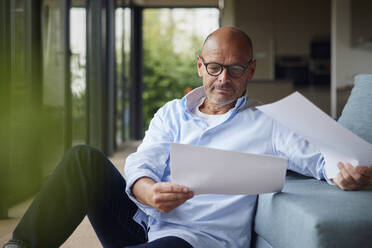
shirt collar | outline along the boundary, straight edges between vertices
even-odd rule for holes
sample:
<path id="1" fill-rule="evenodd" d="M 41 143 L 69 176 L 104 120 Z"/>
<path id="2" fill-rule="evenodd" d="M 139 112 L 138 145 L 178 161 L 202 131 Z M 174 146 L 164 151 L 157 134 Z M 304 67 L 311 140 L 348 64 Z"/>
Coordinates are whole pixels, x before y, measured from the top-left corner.
<path id="1" fill-rule="evenodd" d="M 206 97 L 205 91 L 203 86 L 199 86 L 201 87 L 196 88 L 183 97 L 185 98 L 184 99 L 187 111 L 191 112 L 194 107 L 200 102 L 201 98 Z M 242 96 L 243 97 L 238 98 L 237 103 L 236 103 L 234 108 L 238 110 L 253 107 L 254 107 L 261 104 L 260 103 L 253 99 L 248 98 L 246 95 Z"/>

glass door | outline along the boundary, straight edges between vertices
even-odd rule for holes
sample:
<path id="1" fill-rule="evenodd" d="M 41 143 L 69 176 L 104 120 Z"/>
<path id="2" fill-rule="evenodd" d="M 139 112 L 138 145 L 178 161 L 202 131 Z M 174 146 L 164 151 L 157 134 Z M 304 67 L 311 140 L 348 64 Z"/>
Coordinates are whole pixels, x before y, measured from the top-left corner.
<path id="1" fill-rule="evenodd" d="M 86 7 L 84 1 L 72 1 L 72 6 L 70 10 L 70 48 L 71 52 L 70 63 L 70 70 L 71 84 L 70 88 L 71 92 L 71 109 L 72 145 L 81 144 L 86 144 L 87 140 L 87 96 L 86 73 Z"/>
<path id="2" fill-rule="evenodd" d="M 45 177 L 51 173 L 63 155 L 65 151 L 66 146 L 69 146 L 70 129 L 68 123 L 68 115 L 69 111 L 68 104 L 68 99 L 66 96 L 66 89 L 69 84 L 69 78 L 67 65 L 69 57 L 67 39 L 67 5 L 66 1 L 50 0 L 43 0 L 42 5 L 42 64 L 43 68 L 42 79 L 42 110 L 43 128 L 40 142 L 42 163 L 44 164 L 42 173 Z"/>

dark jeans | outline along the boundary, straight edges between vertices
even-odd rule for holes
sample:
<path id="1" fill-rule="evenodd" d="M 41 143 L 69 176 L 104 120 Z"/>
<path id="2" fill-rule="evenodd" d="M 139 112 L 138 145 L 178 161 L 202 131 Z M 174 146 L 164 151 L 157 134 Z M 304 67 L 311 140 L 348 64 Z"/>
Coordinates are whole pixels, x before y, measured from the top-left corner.
<path id="1" fill-rule="evenodd" d="M 128 197 L 125 192 L 126 183 L 124 179 L 114 166 L 99 150 L 87 146 L 79 145 L 69 150 L 34 200 L 14 231 L 12 239 L 25 241 L 32 247 L 58 247 L 70 236 L 81 221 L 87 215 L 99 239 L 104 247 L 166 247 L 189 248 L 191 247 L 185 240 L 175 237 L 167 237 L 147 243 L 147 234 L 142 227 L 132 219 L 138 208 Z"/>

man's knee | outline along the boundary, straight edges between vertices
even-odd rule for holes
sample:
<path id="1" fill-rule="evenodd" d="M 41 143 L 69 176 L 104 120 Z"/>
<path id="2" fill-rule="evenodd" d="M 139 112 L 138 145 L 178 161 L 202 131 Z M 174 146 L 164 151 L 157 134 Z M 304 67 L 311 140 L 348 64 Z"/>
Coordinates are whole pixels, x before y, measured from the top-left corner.
<path id="1" fill-rule="evenodd" d="M 102 155 L 102 152 L 96 148 L 92 146 L 81 144 L 71 147 L 68 151 L 68 153 L 78 155 L 84 155 L 94 153 L 101 153 Z"/>
<path id="2" fill-rule="evenodd" d="M 105 155 L 98 149 L 92 146 L 84 145 L 80 144 L 82 145 L 76 145 L 70 148 L 66 154 L 66 155 L 69 160 L 73 159 L 75 161 L 79 163 L 76 163 L 80 166 L 86 166 L 91 167 L 91 166 L 103 164 L 102 162 L 106 159 Z"/>

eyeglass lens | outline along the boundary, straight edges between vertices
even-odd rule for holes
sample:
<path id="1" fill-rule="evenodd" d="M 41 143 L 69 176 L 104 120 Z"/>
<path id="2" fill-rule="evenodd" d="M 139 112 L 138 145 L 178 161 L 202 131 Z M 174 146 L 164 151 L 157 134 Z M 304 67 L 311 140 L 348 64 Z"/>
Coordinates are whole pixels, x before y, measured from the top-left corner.
<path id="1" fill-rule="evenodd" d="M 218 76 L 223 70 L 223 66 L 219 64 L 215 63 L 211 63 L 207 65 L 207 69 L 208 73 L 214 76 Z M 231 75 L 229 76 L 237 77 L 241 76 L 244 71 L 244 69 L 242 66 L 236 65 L 233 65 L 229 66 L 224 66 L 226 67 L 228 72 Z"/>

